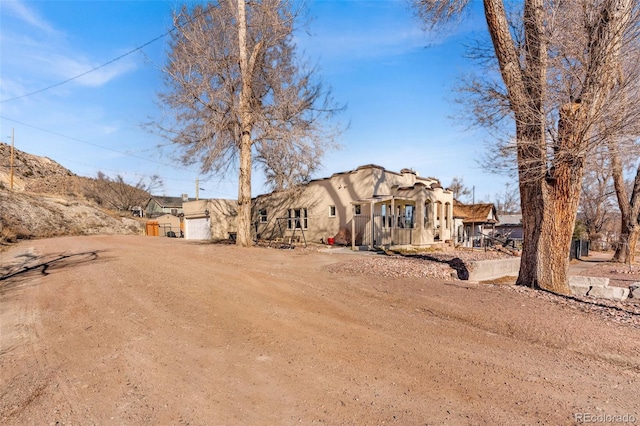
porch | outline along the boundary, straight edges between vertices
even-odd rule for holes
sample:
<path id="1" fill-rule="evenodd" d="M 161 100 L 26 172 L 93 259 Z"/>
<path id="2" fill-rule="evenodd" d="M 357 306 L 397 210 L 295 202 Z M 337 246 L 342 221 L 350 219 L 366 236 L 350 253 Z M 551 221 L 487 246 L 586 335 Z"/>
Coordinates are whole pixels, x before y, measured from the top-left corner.
<path id="1" fill-rule="evenodd" d="M 372 249 L 376 247 L 405 246 L 432 246 L 444 244 L 452 238 L 452 206 L 449 202 L 444 203 L 426 198 L 425 194 L 421 191 L 416 198 L 392 196 L 380 196 L 365 200 L 359 200 L 352 202 L 353 208 L 353 217 L 351 223 L 352 249 L 363 246 Z"/>

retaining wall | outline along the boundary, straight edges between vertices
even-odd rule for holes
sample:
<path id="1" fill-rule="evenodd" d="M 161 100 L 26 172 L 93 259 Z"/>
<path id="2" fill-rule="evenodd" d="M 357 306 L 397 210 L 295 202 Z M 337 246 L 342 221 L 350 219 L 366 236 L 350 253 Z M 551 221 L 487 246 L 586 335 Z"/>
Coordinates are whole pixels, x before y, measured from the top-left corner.
<path id="1" fill-rule="evenodd" d="M 509 276 L 517 276 L 519 271 L 520 263 L 520 257 L 513 257 L 515 258 L 475 261 L 469 262 L 469 276 L 468 280 L 473 281 L 484 281 Z"/>

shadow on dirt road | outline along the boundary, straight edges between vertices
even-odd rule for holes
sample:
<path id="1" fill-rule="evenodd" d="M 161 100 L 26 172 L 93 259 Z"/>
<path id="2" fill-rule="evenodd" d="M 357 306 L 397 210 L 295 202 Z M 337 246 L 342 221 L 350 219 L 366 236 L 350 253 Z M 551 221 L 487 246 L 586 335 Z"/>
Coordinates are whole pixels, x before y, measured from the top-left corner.
<path id="1" fill-rule="evenodd" d="M 98 260 L 100 251 L 87 251 L 70 254 L 60 254 L 39 256 L 29 253 L 20 254 L 14 258 L 14 262 L 7 265 L 0 265 L 0 295 L 3 295 L 10 291 L 23 286 L 28 285 L 29 279 L 35 276 L 45 276 L 55 270 L 72 267 Z"/>

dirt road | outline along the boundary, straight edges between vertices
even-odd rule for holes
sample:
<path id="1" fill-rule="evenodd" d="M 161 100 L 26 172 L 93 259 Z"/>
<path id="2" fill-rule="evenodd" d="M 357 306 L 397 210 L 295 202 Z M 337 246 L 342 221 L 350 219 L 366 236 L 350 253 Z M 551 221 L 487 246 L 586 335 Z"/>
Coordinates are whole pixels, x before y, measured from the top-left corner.
<path id="1" fill-rule="evenodd" d="M 601 317 L 505 288 L 416 278 L 391 278 L 330 272 L 327 265 L 351 261 L 352 257 L 296 250 L 246 249 L 173 239 L 127 236 L 63 238 L 25 242 L 0 255 L 0 424 L 119 424 L 268 425 L 305 424 L 573 424 L 585 417 L 606 419 L 633 419 L 640 424 L 640 330 L 627 325 L 606 323 Z"/>

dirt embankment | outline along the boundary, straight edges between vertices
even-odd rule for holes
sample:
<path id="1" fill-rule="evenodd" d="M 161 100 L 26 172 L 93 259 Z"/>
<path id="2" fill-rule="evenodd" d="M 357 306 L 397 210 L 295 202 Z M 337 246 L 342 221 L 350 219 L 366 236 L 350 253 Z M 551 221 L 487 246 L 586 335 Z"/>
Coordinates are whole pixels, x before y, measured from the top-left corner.
<path id="1" fill-rule="evenodd" d="M 141 223 L 129 218 L 122 218 L 108 208 L 114 207 L 104 200 L 112 182 L 91 178 L 78 176 L 51 159 L 30 154 L 14 148 L 12 156 L 10 146 L 0 142 L 0 168 L 0 249 L 4 245 L 23 239 L 42 238 L 67 235 L 120 234 L 139 234 L 142 229 Z M 13 156 L 13 163 L 9 160 Z"/>
<path id="2" fill-rule="evenodd" d="M 0 190 L 0 247 L 4 244 L 13 243 L 21 239 L 44 238 L 59 236 L 73 235 L 116 234 L 140 234 L 142 230 L 142 223 L 133 219 L 120 217 L 106 210 L 101 209 L 86 201 L 71 199 L 53 195 L 41 195 Z"/>
<path id="3" fill-rule="evenodd" d="M 412 276 L 388 276 L 355 271 L 355 257 L 298 250 L 245 249 L 170 239 L 133 236 L 87 236 L 23 242 L 2 254 L 0 274 L 0 422 L 11 425 L 36 424 L 574 424 L 579 419 L 640 419 L 640 353 L 638 328 L 630 324 L 607 322 L 601 315 L 504 285 L 484 285 Z"/>

